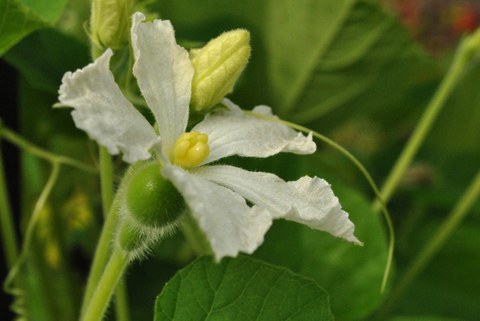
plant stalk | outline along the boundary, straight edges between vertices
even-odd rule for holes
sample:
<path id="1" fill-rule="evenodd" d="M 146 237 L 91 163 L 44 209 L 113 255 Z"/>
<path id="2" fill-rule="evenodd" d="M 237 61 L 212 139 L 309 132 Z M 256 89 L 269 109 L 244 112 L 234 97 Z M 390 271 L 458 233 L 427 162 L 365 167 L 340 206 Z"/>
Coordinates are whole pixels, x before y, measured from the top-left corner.
<path id="1" fill-rule="evenodd" d="M 427 107 L 410 138 L 387 178 L 380 192 L 380 198 L 386 205 L 395 191 L 404 175 L 431 129 L 448 98 L 466 69 L 466 67 L 476 56 L 480 42 L 480 28 L 476 33 L 466 38 L 461 44 L 448 71 Z M 375 211 L 381 210 L 381 205 L 378 197 L 373 205 Z"/>
<path id="2" fill-rule="evenodd" d="M 403 276 L 391 293 L 380 313 L 383 317 L 405 292 L 416 278 L 424 269 L 435 255 L 439 252 L 449 238 L 458 227 L 480 196 L 480 171 L 478 171 L 476 176 L 459 201 L 433 236 L 420 252 L 412 263 L 407 269 Z"/>
<path id="3" fill-rule="evenodd" d="M 109 259 L 111 252 L 111 245 L 113 240 L 113 236 L 118 222 L 119 217 L 117 213 L 116 214 L 117 208 L 115 205 L 110 207 L 110 212 L 107 216 L 96 248 L 84 295 L 81 311 L 81 316 L 83 316 L 88 305 L 89 305 L 95 290 Z"/>
<path id="4" fill-rule="evenodd" d="M 14 265 L 18 258 L 19 252 L 16 233 L 15 230 L 15 226 L 13 222 L 13 216 L 8 196 L 8 190 L 6 182 L 3 160 L 3 155 L 1 145 L 0 146 L 0 223 L 2 238 L 2 243 L 4 248 L 4 252 L 6 261 L 7 269 L 11 269 Z"/>
<path id="5" fill-rule="evenodd" d="M 80 319 L 83 321 L 97 321 L 102 320 L 104 314 L 108 306 L 109 302 L 118 282 L 119 282 L 129 262 L 129 258 L 127 253 L 117 247 L 113 252 L 98 283 L 95 291 L 85 311 L 84 316 Z"/>

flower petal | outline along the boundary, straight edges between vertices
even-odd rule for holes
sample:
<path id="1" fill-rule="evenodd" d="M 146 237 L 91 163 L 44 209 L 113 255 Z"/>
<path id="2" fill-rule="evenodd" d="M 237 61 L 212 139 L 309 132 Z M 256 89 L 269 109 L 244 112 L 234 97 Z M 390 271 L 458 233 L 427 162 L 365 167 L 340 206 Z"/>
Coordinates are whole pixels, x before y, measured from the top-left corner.
<path id="1" fill-rule="evenodd" d="M 354 225 L 348 218 L 348 214 L 342 210 L 338 200 L 327 182 L 317 177 L 312 178 L 305 176 L 296 181 L 286 182 L 271 173 L 257 172 L 250 172 L 236 167 L 218 165 L 220 166 L 206 166 L 193 171 L 196 175 L 231 189 L 258 206 L 268 209 L 274 218 L 283 218 L 304 224 L 312 228 L 328 232 L 333 235 L 358 244 L 362 244 L 354 235 Z"/>
<path id="2" fill-rule="evenodd" d="M 267 210 L 257 207 L 249 207 L 241 196 L 222 186 L 215 184 L 175 166 L 166 163 L 163 172 L 164 176 L 171 180 L 183 196 L 199 226 L 204 232 L 211 245 L 217 260 L 225 256 L 235 257 L 239 252 L 252 253 L 263 241 L 264 235 L 271 225 L 272 218 Z"/>
<path id="3" fill-rule="evenodd" d="M 202 164 L 209 163 L 224 157 L 235 155 L 247 157 L 259 157 L 263 158 L 271 156 L 281 152 L 289 152 L 299 154 L 310 154 L 315 152 L 316 146 L 312 139 L 311 134 L 306 137 L 302 134 L 284 125 L 267 120 L 261 119 L 246 115 L 239 107 L 227 99 L 225 99 L 221 102 L 226 105 L 228 109 L 221 109 L 206 116 L 204 120 L 193 128 L 193 130 L 207 134 L 209 138 L 210 153 L 209 156 Z M 253 112 L 266 116 L 273 116 L 269 107 L 265 106 L 258 106 L 253 109 Z"/>
<path id="4" fill-rule="evenodd" d="M 149 149 L 159 141 L 153 128 L 148 122 L 123 95 L 115 81 L 113 75 L 109 69 L 109 62 L 113 52 L 109 48 L 106 52 L 92 63 L 74 73 L 68 72 L 63 76 L 59 92 L 59 103 L 56 107 L 67 106 L 73 107 L 72 116 L 77 127 L 86 131 L 91 138 L 107 148 L 110 154 L 117 154 L 121 151 L 126 162 L 133 163 L 150 157 Z"/>
<path id="5" fill-rule="evenodd" d="M 171 158 L 173 147 L 178 137 L 184 132 L 188 120 L 189 104 L 191 93 L 191 82 L 194 71 L 189 59 L 188 52 L 176 44 L 173 27 L 169 21 L 156 20 L 151 23 L 141 23 L 146 19 L 142 13 L 134 13 L 131 32 L 132 44 L 135 60 L 133 71 L 141 91 L 158 124 L 162 143 L 162 148 L 167 157 Z"/>

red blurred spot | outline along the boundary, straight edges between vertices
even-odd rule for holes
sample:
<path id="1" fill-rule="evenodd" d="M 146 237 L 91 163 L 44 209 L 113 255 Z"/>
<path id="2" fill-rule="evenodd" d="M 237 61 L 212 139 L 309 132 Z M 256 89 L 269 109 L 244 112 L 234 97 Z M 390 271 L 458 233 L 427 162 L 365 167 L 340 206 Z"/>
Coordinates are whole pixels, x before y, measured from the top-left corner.
<path id="1" fill-rule="evenodd" d="M 480 13 L 476 11 L 473 7 L 467 5 L 457 9 L 456 11 L 452 25 L 455 32 L 462 34 L 462 33 L 471 32 L 475 30 L 479 26 L 480 20 Z"/>

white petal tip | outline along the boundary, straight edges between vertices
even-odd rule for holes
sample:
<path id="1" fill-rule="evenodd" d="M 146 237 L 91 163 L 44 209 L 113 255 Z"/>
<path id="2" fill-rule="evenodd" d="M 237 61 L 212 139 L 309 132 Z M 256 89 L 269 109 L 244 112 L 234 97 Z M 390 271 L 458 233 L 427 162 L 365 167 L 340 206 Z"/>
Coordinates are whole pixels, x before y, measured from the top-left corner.
<path id="1" fill-rule="evenodd" d="M 60 102 L 58 102 L 56 103 L 51 107 L 55 108 L 59 108 L 70 107 Z"/>
<path id="2" fill-rule="evenodd" d="M 357 246 L 363 247 L 364 245 L 364 243 L 356 238 L 357 237 L 353 236 L 349 239 L 347 240 Z"/>
<path id="3" fill-rule="evenodd" d="M 133 24 L 134 23 L 138 23 L 144 21 L 146 18 L 144 14 L 140 12 L 135 12 L 132 17 Z"/>

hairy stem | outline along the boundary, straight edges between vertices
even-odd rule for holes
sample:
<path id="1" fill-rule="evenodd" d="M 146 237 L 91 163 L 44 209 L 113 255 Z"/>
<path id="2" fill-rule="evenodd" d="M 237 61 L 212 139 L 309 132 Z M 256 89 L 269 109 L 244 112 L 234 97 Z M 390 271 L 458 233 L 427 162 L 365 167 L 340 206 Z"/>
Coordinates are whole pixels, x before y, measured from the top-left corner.
<path id="1" fill-rule="evenodd" d="M 102 200 L 102 206 L 104 219 L 108 216 L 110 211 L 110 207 L 112 204 L 114 192 L 113 191 L 113 171 L 112 160 L 110 155 L 105 147 L 99 146 L 100 171 L 101 190 Z"/>
<path id="2" fill-rule="evenodd" d="M 23 138 L 6 127 L 2 127 L 0 133 L 3 138 L 12 143 L 24 151 L 32 154 L 38 157 L 46 160 L 52 163 L 56 163 L 68 165 L 82 170 L 88 172 L 96 173 L 96 169 L 92 167 L 74 159 L 65 156 L 59 155 L 54 154 L 50 152 L 40 148 L 29 142 Z"/>
<path id="3" fill-rule="evenodd" d="M 124 279 L 121 279 L 118 283 L 116 292 L 115 293 L 115 314 L 117 318 L 117 321 L 128 321 L 130 313 L 129 308 L 127 289 L 126 283 Z"/>
<path id="4" fill-rule="evenodd" d="M 110 207 L 110 212 L 107 216 L 97 245 L 88 280 L 82 303 L 81 315 L 84 315 L 87 307 L 92 299 L 94 291 L 100 279 L 111 254 L 111 245 L 113 240 L 113 236 L 118 222 L 119 217 L 117 213 L 118 208 L 114 205 Z"/>
<path id="5" fill-rule="evenodd" d="M 129 262 L 128 254 L 119 248 L 117 247 L 113 252 L 98 283 L 95 291 L 85 311 L 85 313 L 81 319 L 83 321 L 97 321 L 102 319 L 117 284 L 120 280 Z"/>

